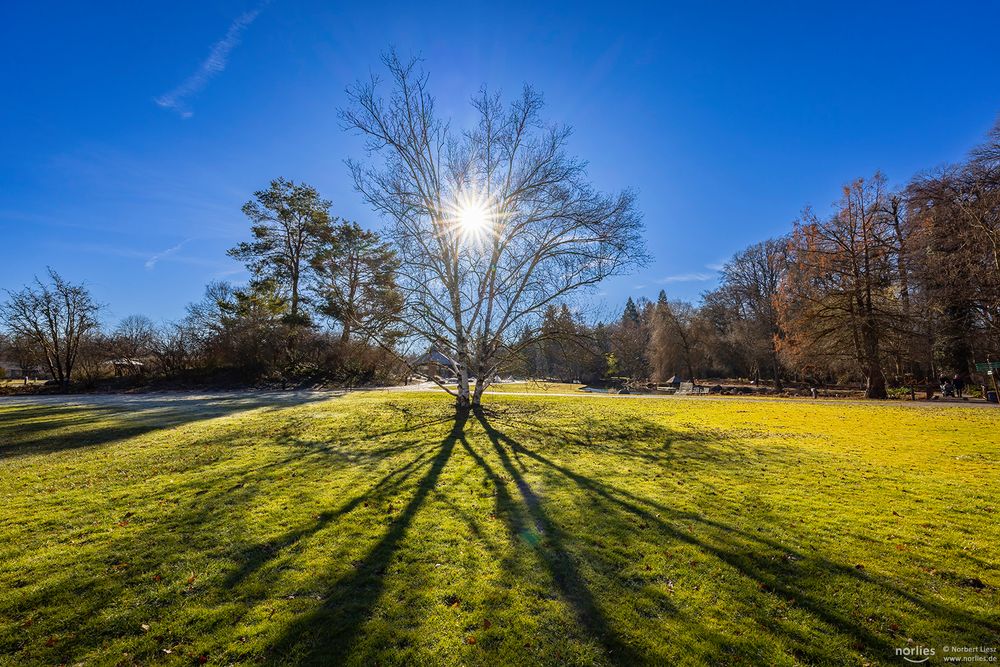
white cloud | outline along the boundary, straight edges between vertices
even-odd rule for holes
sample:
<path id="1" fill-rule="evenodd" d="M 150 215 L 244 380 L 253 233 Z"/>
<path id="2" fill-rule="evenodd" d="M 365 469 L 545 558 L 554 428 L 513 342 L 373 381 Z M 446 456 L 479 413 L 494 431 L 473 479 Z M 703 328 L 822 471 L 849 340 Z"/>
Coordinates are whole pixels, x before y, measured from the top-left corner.
<path id="1" fill-rule="evenodd" d="M 243 31 L 257 18 L 265 3 L 241 15 L 232 22 L 224 37 L 213 45 L 208 56 L 200 65 L 197 70 L 174 89 L 154 100 L 157 105 L 175 111 L 183 118 L 190 118 L 193 114 L 187 103 L 188 98 L 204 89 L 210 80 L 225 69 L 229 54 L 234 47 L 238 45 Z"/>
<path id="2" fill-rule="evenodd" d="M 144 265 L 147 270 L 152 270 L 161 259 L 171 256 L 183 247 L 187 243 L 192 239 L 187 239 L 173 246 L 151 256 L 145 261 Z"/>
<path id="3" fill-rule="evenodd" d="M 214 259 L 177 254 L 177 249 L 194 239 L 189 239 L 176 246 L 172 247 L 160 252 L 151 254 L 148 250 L 143 250 L 118 245 L 86 243 L 80 244 L 53 243 L 52 247 L 70 250 L 77 252 L 90 253 L 130 259 L 142 260 L 145 267 L 152 270 L 160 260 L 174 263 L 222 271 L 233 268 L 232 261 L 223 259 Z"/>
<path id="4" fill-rule="evenodd" d="M 687 282 L 702 282 L 712 280 L 716 278 L 715 273 L 695 272 L 671 275 L 655 281 L 658 283 L 665 284 Z"/>

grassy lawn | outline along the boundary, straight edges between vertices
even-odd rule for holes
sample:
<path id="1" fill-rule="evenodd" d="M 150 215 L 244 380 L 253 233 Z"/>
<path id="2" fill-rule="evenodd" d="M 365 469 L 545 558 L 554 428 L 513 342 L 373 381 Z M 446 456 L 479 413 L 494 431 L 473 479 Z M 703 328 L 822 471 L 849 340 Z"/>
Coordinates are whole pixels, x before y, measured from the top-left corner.
<path id="1" fill-rule="evenodd" d="M 4 388 L 11 387 L 16 388 L 25 386 L 24 378 L 0 378 L 0 388 Z M 45 380 L 29 380 L 27 384 L 29 386 L 43 385 Z"/>
<path id="2" fill-rule="evenodd" d="M 551 393 L 555 394 L 560 393 L 581 393 L 582 388 L 587 385 L 565 383 L 534 381 L 519 381 L 521 382 L 499 383 L 492 384 L 486 389 L 486 393 Z M 458 387 L 455 385 L 448 385 L 453 389 Z"/>
<path id="3" fill-rule="evenodd" d="M 893 649 L 908 645 L 1000 646 L 1000 441 L 997 413 L 988 409 L 811 403 L 494 396 L 487 415 L 457 421 L 447 398 L 431 393 L 366 393 L 297 403 L 231 395 L 212 399 L 101 401 L 88 406 L 0 404 L 0 664 L 278 663 L 371 664 L 904 664 Z"/>

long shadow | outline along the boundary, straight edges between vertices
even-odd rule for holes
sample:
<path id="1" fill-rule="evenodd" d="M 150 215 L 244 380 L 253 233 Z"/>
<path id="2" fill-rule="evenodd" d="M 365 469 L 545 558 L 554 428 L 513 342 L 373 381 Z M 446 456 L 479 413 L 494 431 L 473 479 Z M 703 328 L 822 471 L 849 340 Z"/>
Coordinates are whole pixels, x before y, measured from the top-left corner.
<path id="1" fill-rule="evenodd" d="M 224 586 L 229 589 L 237 586 L 254 573 L 278 557 L 282 550 L 320 531 L 331 522 L 349 513 L 367 501 L 376 499 L 387 492 L 399 488 L 425 464 L 427 452 L 422 452 L 408 463 L 393 470 L 364 492 L 356 496 L 335 510 L 321 512 L 311 525 L 290 530 L 278 538 L 246 547 L 241 553 L 242 564 L 228 575 L 224 581 Z"/>
<path id="2" fill-rule="evenodd" d="M 779 596 L 808 611 L 823 624 L 852 639 L 855 645 L 883 656 L 892 654 L 896 645 L 873 632 L 810 591 L 810 580 L 817 574 L 806 572 L 794 563 L 805 560 L 822 575 L 841 578 L 853 586 L 873 586 L 882 595 L 893 596 L 912 604 L 929 614 L 945 620 L 957 634 L 978 627 L 980 636 L 996 635 L 999 629 L 996 623 L 956 608 L 923 598 L 892 583 L 854 567 L 834 562 L 822 557 L 804 554 L 763 536 L 745 532 L 718 521 L 675 509 L 596 480 L 555 462 L 489 425 L 484 419 L 484 426 L 498 450 L 504 442 L 514 454 L 526 456 L 568 479 L 594 498 L 604 516 L 611 517 L 617 512 L 623 512 L 659 529 L 662 533 L 707 553 L 758 583 L 760 589 Z M 675 520 L 701 525 L 716 533 L 716 540 L 711 542 L 662 518 L 664 514 Z M 791 637 L 798 645 L 797 653 L 811 661 L 823 662 L 830 657 L 815 652 L 807 639 Z M 765 624 L 776 634 L 788 634 L 772 620 Z M 515 475 L 514 467 L 505 463 L 508 473 Z"/>
<path id="3" fill-rule="evenodd" d="M 354 563 L 354 571 L 335 582 L 323 604 L 318 608 L 298 618 L 285 629 L 272 647 L 272 653 L 282 661 L 287 661 L 286 656 L 292 656 L 295 663 L 318 664 L 343 664 L 352 651 L 360 636 L 360 631 L 385 589 L 385 576 L 393 556 L 416 515 L 437 483 L 458 441 L 465 442 L 464 430 L 469 416 L 465 413 L 458 413 L 451 431 L 441 444 L 426 473 L 419 481 L 414 494 L 387 531 L 362 559 Z"/>
<path id="4" fill-rule="evenodd" d="M 158 430 L 262 408 L 275 410 L 332 398 L 326 395 L 284 397 L 269 395 L 220 394 L 207 397 L 138 397 L 134 396 L 90 397 L 78 402 L 71 399 L 69 403 L 50 401 L 36 404 L 0 403 L 0 408 L 5 408 L 0 417 L 0 460 L 8 460 L 27 455 L 35 455 L 102 445 Z"/>
<path id="5" fill-rule="evenodd" d="M 673 532 L 675 536 L 682 537 L 686 534 L 665 523 L 657 514 L 665 514 L 678 521 L 687 521 L 708 527 L 728 536 L 730 540 L 740 539 L 781 552 L 783 556 L 791 556 L 795 561 L 807 558 L 822 561 L 824 569 L 833 574 L 853 579 L 859 582 L 872 582 L 872 576 L 853 566 L 841 564 L 808 555 L 763 535 L 747 533 L 722 522 L 710 519 L 700 514 L 680 511 L 651 499 L 588 477 L 559 464 L 518 442 L 512 441 L 512 450 L 538 462 L 566 477 L 585 490 L 598 496 L 619 508 L 645 521 L 657 524 Z M 879 584 L 892 593 L 934 613 L 963 615 L 965 613 L 921 598 L 886 581 Z M 982 620 L 968 615 L 965 620 L 969 621 Z M 999 625 L 989 625 L 994 630 L 1000 630 Z M 697 546 L 702 546 L 702 542 L 695 542 Z"/>
<path id="6" fill-rule="evenodd" d="M 639 664 L 645 660 L 611 626 L 572 559 L 566 556 L 565 534 L 549 516 L 540 499 L 527 482 L 508 454 L 507 447 L 517 446 L 516 442 L 492 426 L 485 413 L 478 412 L 477 417 L 506 473 L 513 479 L 523 500 L 524 513 L 518 510 L 518 505 L 507 491 L 502 479 L 483 458 L 464 442 L 467 451 L 493 482 L 498 494 L 499 506 L 513 531 L 520 535 L 531 534 L 533 528 L 544 532 L 549 548 L 539 549 L 538 554 L 565 601 L 571 605 L 581 627 L 601 644 L 610 660 L 619 664 Z"/>
<path id="7" fill-rule="evenodd" d="M 186 550 L 213 549 L 217 547 L 215 533 L 208 525 L 220 528 L 231 525 L 233 518 L 224 518 L 235 507 L 252 507 L 262 490 L 256 482 L 270 469 L 292 466 L 328 466 L 339 459 L 339 453 L 324 447 L 311 448 L 294 442 L 293 429 L 283 429 L 282 436 L 294 451 L 262 466 L 250 461 L 239 469 L 225 468 L 224 475 L 216 473 L 208 479 L 201 477 L 171 486 L 170 495 L 180 501 L 161 517 L 131 518 L 130 543 L 147 545 L 143 550 L 124 549 L 128 555 L 110 550 L 91 560 L 85 570 L 66 569 L 65 573 L 49 577 L 43 586 L 36 586 L 29 578 L 15 579 L 14 590 L 10 591 L 18 609 L 27 610 L 44 607 L 60 591 L 83 591 L 73 613 L 79 624 L 88 627 L 88 631 L 61 638 L 59 648 L 67 663 L 104 640 L 114 639 L 121 627 L 94 622 L 104 609 L 118 606 L 127 589 L 162 585 L 151 581 L 150 577 Z M 366 483 L 363 491 L 334 509 L 320 512 L 313 519 L 272 538 L 227 549 L 227 555 L 232 564 L 216 589 L 204 594 L 221 596 L 215 599 L 220 605 L 232 602 L 234 592 L 249 603 L 248 613 L 264 591 L 274 585 L 269 574 L 258 578 L 264 588 L 246 581 L 263 568 L 275 567 L 274 577 L 280 576 L 281 562 L 291 549 L 368 501 L 374 502 L 398 489 L 432 462 L 432 454 L 438 449 L 432 442 L 418 440 L 415 444 L 367 447 L 365 452 L 351 459 L 352 466 L 358 466 L 365 455 L 377 462 L 419 446 L 419 450 L 374 482 Z M 0 632 L 0 653 L 14 653 L 21 646 L 5 642 Z M 125 559 L 127 568 L 108 577 L 108 571 Z"/>

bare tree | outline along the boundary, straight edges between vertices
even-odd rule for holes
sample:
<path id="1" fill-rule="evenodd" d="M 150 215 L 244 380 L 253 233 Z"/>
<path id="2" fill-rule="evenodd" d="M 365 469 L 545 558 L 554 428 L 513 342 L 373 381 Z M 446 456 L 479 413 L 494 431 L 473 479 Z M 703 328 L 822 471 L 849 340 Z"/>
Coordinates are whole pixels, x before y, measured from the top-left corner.
<path id="1" fill-rule="evenodd" d="M 34 342 L 38 347 L 53 378 L 59 381 L 65 389 L 70 383 L 82 340 L 88 333 L 97 329 L 100 306 L 94 302 L 86 287 L 68 282 L 50 268 L 48 272 L 49 281 L 44 283 L 36 277 L 34 283 L 17 292 L 8 292 L 9 299 L 0 309 L 0 317 L 13 336 L 22 336 Z"/>
<path id="2" fill-rule="evenodd" d="M 741 322 L 746 322 L 743 344 L 754 353 L 754 365 L 758 367 L 764 362 L 771 367 L 771 373 L 776 389 L 781 387 L 778 341 L 781 334 L 776 300 L 787 266 L 787 239 L 781 238 L 759 242 L 735 254 L 724 266 L 722 271 L 720 293 L 735 311 Z"/>
<path id="3" fill-rule="evenodd" d="M 3 340 L 0 352 L 16 365 L 19 372 L 19 377 L 23 379 L 25 386 L 29 378 L 38 374 L 38 367 L 41 361 L 38 345 L 29 337 L 22 335 L 15 335 Z"/>
<path id="4" fill-rule="evenodd" d="M 121 320 L 112 334 L 112 345 L 114 354 L 120 359 L 135 361 L 151 354 L 154 349 L 157 335 L 156 326 L 147 316 L 134 314 L 126 317 Z"/>
<path id="5" fill-rule="evenodd" d="M 401 264 L 398 276 L 403 302 L 400 325 L 409 338 L 443 343 L 454 361 L 459 387 L 452 392 L 460 409 L 478 405 L 496 370 L 539 334 L 545 307 L 644 261 L 640 219 L 631 190 L 611 196 L 597 192 L 588 181 L 584 163 L 565 154 L 569 128 L 541 124 L 542 97 L 527 85 L 514 102 L 504 109 L 499 96 L 484 89 L 471 101 L 479 120 L 474 128 L 458 134 L 436 116 L 434 99 L 416 60 L 404 62 L 393 53 L 384 58 L 394 89 L 387 99 L 380 96 L 377 76 L 348 89 L 352 105 L 340 113 L 345 125 L 366 137 L 368 154 L 380 158 L 378 166 L 349 161 L 356 187 L 376 211 L 388 219 Z M 476 377 L 475 390 L 470 392 L 470 377 Z"/>

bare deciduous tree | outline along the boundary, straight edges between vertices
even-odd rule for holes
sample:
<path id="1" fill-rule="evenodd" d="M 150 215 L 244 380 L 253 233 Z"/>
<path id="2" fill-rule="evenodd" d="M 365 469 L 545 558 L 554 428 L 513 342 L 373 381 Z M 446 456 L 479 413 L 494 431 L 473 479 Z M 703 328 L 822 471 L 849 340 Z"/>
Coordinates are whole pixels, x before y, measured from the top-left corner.
<path id="1" fill-rule="evenodd" d="M 132 314 L 122 319 L 117 326 L 111 336 L 112 350 L 116 357 L 122 360 L 137 361 L 151 354 L 155 346 L 157 334 L 156 326 L 148 316 Z"/>
<path id="2" fill-rule="evenodd" d="M 97 329 L 100 305 L 94 302 L 85 286 L 70 283 L 50 268 L 48 272 L 49 281 L 44 283 L 36 277 L 34 283 L 17 292 L 8 292 L 9 299 L 0 310 L 0 316 L 9 331 L 15 336 L 25 337 L 36 344 L 53 378 L 57 380 L 66 388 L 71 380 L 82 339 L 90 332 Z"/>
<path id="3" fill-rule="evenodd" d="M 744 347 L 753 352 L 754 365 L 758 368 L 765 363 L 771 367 L 771 374 L 776 388 L 781 388 L 780 367 L 777 343 L 781 333 L 776 300 L 787 266 L 787 238 L 768 240 L 754 244 L 734 255 L 722 268 L 720 293 L 735 311 L 740 321 L 746 324 L 742 333 Z"/>
<path id="4" fill-rule="evenodd" d="M 437 116 L 427 77 L 415 60 L 404 62 L 392 53 L 384 58 L 394 89 L 388 98 L 381 97 L 377 77 L 349 88 L 352 105 L 340 113 L 345 125 L 365 136 L 369 155 L 380 158 L 378 165 L 349 162 L 357 188 L 378 213 L 387 218 L 400 257 L 399 286 L 404 300 L 399 323 L 411 340 L 438 341 L 455 360 L 458 388 L 453 393 L 460 408 L 476 406 L 497 369 L 539 333 L 545 307 L 644 261 L 640 216 L 631 190 L 610 196 L 596 191 L 587 179 L 585 164 L 564 152 L 570 129 L 541 124 L 542 97 L 529 87 L 505 109 L 498 95 L 482 90 L 472 101 L 479 120 L 474 128 L 459 134 Z M 476 377 L 475 390 L 470 392 L 470 377 Z"/>

